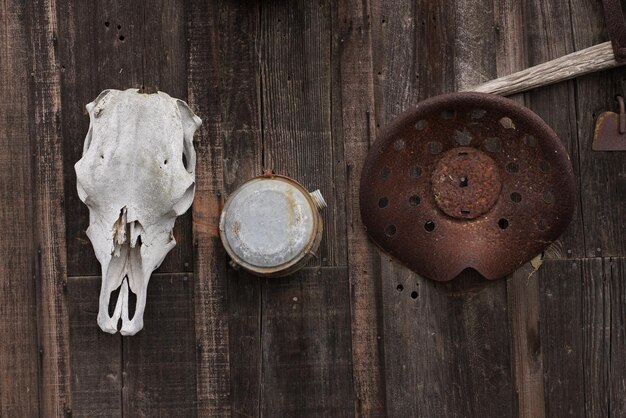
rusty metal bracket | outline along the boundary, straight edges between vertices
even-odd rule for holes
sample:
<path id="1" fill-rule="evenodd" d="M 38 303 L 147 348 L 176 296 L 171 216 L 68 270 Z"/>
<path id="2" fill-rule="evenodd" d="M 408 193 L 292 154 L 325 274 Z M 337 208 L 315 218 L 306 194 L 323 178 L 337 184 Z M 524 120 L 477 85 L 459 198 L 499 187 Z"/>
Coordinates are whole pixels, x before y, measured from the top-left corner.
<path id="1" fill-rule="evenodd" d="M 602 0 L 602 2 L 607 32 L 611 41 L 616 61 L 620 63 L 626 62 L 626 23 L 622 9 L 620 0 Z"/>
<path id="2" fill-rule="evenodd" d="M 594 132 L 594 139 L 592 145 L 593 151 L 626 151 L 626 113 L 624 99 L 620 94 L 616 98 L 619 105 L 619 114 L 610 111 L 604 112 L 598 116 Z"/>
<path id="3" fill-rule="evenodd" d="M 532 111 L 510 100 L 489 94 L 477 93 L 454 93 L 435 97 L 419 103 L 383 129 L 367 156 L 361 177 L 360 192 L 361 217 L 370 237 L 385 251 L 419 274 L 438 281 L 449 281 L 468 268 L 472 268 L 488 279 L 502 278 L 538 254 L 560 236 L 572 218 L 575 202 L 575 182 L 569 156 L 554 131 Z"/>

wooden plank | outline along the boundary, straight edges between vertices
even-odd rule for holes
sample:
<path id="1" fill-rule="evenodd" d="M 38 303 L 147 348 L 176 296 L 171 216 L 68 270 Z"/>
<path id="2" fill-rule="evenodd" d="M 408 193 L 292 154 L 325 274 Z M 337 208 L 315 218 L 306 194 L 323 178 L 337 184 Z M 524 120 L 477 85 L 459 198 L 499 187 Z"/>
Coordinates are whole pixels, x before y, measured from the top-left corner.
<path id="1" fill-rule="evenodd" d="M 39 407 L 37 327 L 37 313 L 35 293 L 35 246 L 33 242 L 33 204 L 31 143 L 36 138 L 29 135 L 29 119 L 33 111 L 29 106 L 29 74 L 24 69 L 29 67 L 28 54 L 29 46 L 27 35 L 28 27 L 25 23 L 26 5 L 18 1 L 3 1 L 0 10 L 0 25 L 5 29 L 0 32 L 0 130 L 0 201 L 4 202 L 0 213 L 0 225 L 4 238 L 0 240 L 0 294 L 0 384 L 0 416 L 35 417 L 39 415 Z"/>
<path id="2" fill-rule="evenodd" d="M 545 268 L 540 269 L 543 289 L 542 345 L 549 344 L 545 354 L 547 410 L 551 416 L 592 416 L 622 416 L 625 409 L 623 395 L 626 384 L 626 370 L 622 356 L 617 354 L 624 346 L 624 315 L 621 303 L 623 299 L 623 274 L 624 258 L 612 259 L 591 258 L 587 259 L 556 262 L 547 260 Z M 561 304 L 556 302 L 560 299 L 569 302 Z"/>
<path id="3" fill-rule="evenodd" d="M 186 4 L 183 0 L 152 0 L 142 2 L 141 16 L 138 16 L 141 23 L 140 29 L 143 42 L 141 58 L 142 58 L 142 85 L 146 91 L 163 91 L 176 98 L 185 99 L 187 95 L 186 70 L 187 55 L 186 24 L 187 13 Z M 123 37 L 135 22 L 128 22 L 118 33 Z M 127 36 L 124 42 L 128 40 Z"/>
<path id="4" fill-rule="evenodd" d="M 440 333 L 422 322 L 422 326 L 417 328 L 418 334 L 406 333 L 402 330 L 413 323 L 406 314 L 394 319 L 396 305 L 389 287 L 395 292 L 401 277 L 415 287 L 409 290 L 409 295 L 420 286 L 420 294 L 426 293 L 423 306 L 427 306 L 438 294 L 429 297 L 424 287 L 426 282 L 394 263 L 377 250 L 379 256 L 380 292 L 378 297 L 382 299 L 383 328 L 382 339 L 384 358 L 382 368 L 384 372 L 386 407 L 385 415 L 391 417 L 409 416 L 444 415 L 453 409 L 445 405 L 452 403 L 451 397 L 442 397 L 439 392 L 442 381 L 449 382 L 448 369 L 441 367 L 440 361 L 446 354 L 446 346 L 441 340 Z M 390 121 L 409 105 L 417 102 L 420 91 L 421 81 L 430 70 L 425 64 L 424 53 L 430 51 L 422 46 L 433 42 L 426 32 L 430 27 L 430 17 L 426 18 L 429 11 L 424 1 L 414 2 L 395 1 L 391 3 L 371 0 L 371 27 L 375 112 L 373 117 L 378 128 Z M 420 355 L 413 359 L 414 351 L 409 348 L 416 339 L 420 339 Z M 433 368 L 446 376 L 429 373 Z M 423 384 L 423 375 L 428 375 L 428 385 Z M 429 363 L 438 366 L 428 367 Z M 446 84 L 442 83 L 441 88 L 445 88 Z M 377 135 L 375 130 L 372 135 Z"/>
<path id="5" fill-rule="evenodd" d="M 33 187 L 34 205 L 34 243 L 37 249 L 37 299 L 39 310 L 38 332 L 40 351 L 40 415 L 48 417 L 61 417 L 71 413 L 71 403 L 69 343 L 69 326 L 66 289 L 67 283 L 63 175 L 63 148 L 61 132 L 61 91 L 60 70 L 56 52 L 57 14 L 56 2 L 51 0 L 29 2 L 28 15 L 32 78 L 30 86 L 33 116 L 31 120 L 30 133 L 33 140 L 32 144 L 34 181 Z"/>
<path id="6" fill-rule="evenodd" d="M 121 2 L 108 0 L 104 1 L 78 1 L 60 2 L 59 13 L 62 17 L 59 27 L 59 55 L 63 87 L 62 92 L 63 113 L 62 130 L 64 139 L 65 187 L 67 191 L 67 207 L 72 209 L 72 216 L 67 216 L 67 233 L 68 271 L 71 276 L 101 275 L 100 266 L 95 257 L 92 246 L 85 232 L 89 223 L 89 214 L 86 206 L 77 197 L 74 164 L 81 158 L 84 140 L 90 122 L 85 110 L 85 105 L 95 99 L 102 90 L 111 88 L 116 89 L 139 88 L 146 84 L 151 89 L 160 88 L 174 97 L 185 99 L 187 95 L 185 75 L 186 75 L 185 8 L 181 2 Z M 177 220 L 174 232 L 177 245 L 168 255 L 158 272 L 192 271 L 191 213 L 187 213 Z"/>
<path id="7" fill-rule="evenodd" d="M 146 310 L 144 317 L 144 329 L 134 336 L 122 339 L 123 356 L 122 386 L 123 415 L 131 417 L 196 417 L 196 393 L 195 389 L 196 378 L 195 359 L 196 353 L 193 291 L 195 286 L 193 275 L 186 273 L 154 275 L 149 282 Z"/>
<path id="8" fill-rule="evenodd" d="M 582 268 L 579 260 L 546 260 L 539 271 L 539 278 L 541 305 L 540 328 L 540 346 L 547 348 L 542 352 L 544 373 L 545 406 L 546 416 L 555 417 L 585 417 L 585 388 L 583 366 L 583 321 Z"/>
<path id="9" fill-rule="evenodd" d="M 280 417 L 284 416 L 313 417 L 321 416 L 350 417 L 355 416 L 352 380 L 352 366 L 350 352 L 350 330 L 348 326 L 350 318 L 349 301 L 345 280 L 348 270 L 344 267 L 328 268 L 307 268 L 289 277 L 278 279 L 266 279 L 263 288 L 262 325 L 263 365 L 261 391 L 261 416 Z"/>
<path id="10" fill-rule="evenodd" d="M 508 73 L 567 54 L 572 51 L 573 45 L 569 17 L 569 8 L 557 6 L 554 2 L 532 2 L 523 6 L 513 2 L 501 5 L 501 19 L 505 19 L 498 32 L 501 53 L 498 73 Z M 545 407 L 542 350 L 538 335 L 540 310 L 538 276 L 531 265 L 527 264 L 513 275 L 508 284 L 509 309 L 512 329 L 516 387 L 518 394 L 520 416 L 540 417 L 545 415 Z M 525 104 L 540 115 L 555 131 L 564 143 L 573 161 L 577 161 L 577 145 L 573 82 L 567 82 L 526 93 Z M 546 253 L 546 258 L 560 258 L 580 256 L 584 250 L 581 213 L 577 211 L 568 230 Z M 521 25 L 529 21 L 537 22 L 533 25 Z M 557 299 L 552 303 L 559 304 L 561 300 Z M 553 103 L 561 103 L 557 108 Z M 578 167 L 574 164 L 575 174 Z"/>
<path id="11" fill-rule="evenodd" d="M 623 354 L 626 339 L 624 305 L 624 274 L 626 263 L 626 257 L 617 258 L 594 258 L 581 260 L 582 268 L 582 298 L 583 362 L 584 384 L 583 388 L 578 388 L 579 396 L 584 396 L 584 405 L 587 416 L 623 416 L 626 411 L 626 403 L 624 396 L 626 389 L 626 365 Z"/>
<path id="12" fill-rule="evenodd" d="M 464 0 L 456 0 L 456 14 L 455 18 L 456 30 L 454 37 L 455 47 L 454 64 L 457 90 L 461 91 L 479 82 L 489 80 L 497 73 L 497 60 L 495 54 L 496 38 L 494 28 L 494 8 L 496 2 Z"/>
<path id="13" fill-rule="evenodd" d="M 511 335 L 511 358 L 513 365 L 513 375 L 518 407 L 517 416 L 525 418 L 541 418 L 545 416 L 542 352 L 539 342 L 539 319 L 540 311 L 538 277 L 532 264 L 528 263 L 507 278 L 507 302 Z M 526 42 L 520 42 L 524 37 L 524 6 L 519 2 L 512 0 L 494 2 L 494 13 L 496 37 L 496 66 L 498 75 L 509 74 L 527 67 L 528 57 Z M 524 106 L 524 96 L 518 95 L 510 98 Z"/>
<path id="14" fill-rule="evenodd" d="M 198 0 L 191 3 L 187 14 L 188 58 L 188 96 L 190 106 L 203 120 L 195 145 L 199 163 L 196 168 L 196 197 L 192 208 L 194 245 L 195 307 L 197 352 L 196 385 L 199 417 L 231 415 L 230 396 L 230 371 L 227 292 L 224 251 L 221 246 L 218 232 L 220 212 L 223 200 L 222 140 L 220 130 L 221 101 L 218 93 L 221 71 L 218 40 L 218 11 L 215 4 Z"/>
<path id="15" fill-rule="evenodd" d="M 68 277 L 68 294 L 70 329 L 71 337 L 70 342 L 72 373 L 71 379 L 73 399 L 72 416 L 79 417 L 121 417 L 123 412 L 121 394 L 123 383 L 122 358 L 122 337 L 118 334 L 112 335 L 101 331 L 97 323 L 98 306 L 101 277 Z"/>
<path id="16" fill-rule="evenodd" d="M 454 365 L 455 359 L 452 333 L 447 315 L 450 310 L 449 303 L 445 290 L 434 282 L 422 279 L 407 269 L 396 266 L 392 260 L 383 260 L 383 266 L 390 266 L 387 270 L 383 270 L 383 286 L 382 291 L 384 318 L 384 336 L 385 360 L 384 369 L 386 381 L 387 411 L 386 415 L 390 417 L 404 417 L 457 416 L 466 409 L 459 399 L 460 383 Z"/>
<path id="17" fill-rule="evenodd" d="M 591 149 L 596 117 L 601 113 L 608 110 L 616 111 L 615 94 L 624 94 L 626 85 L 624 83 L 624 68 L 584 76 L 576 80 L 576 102 L 580 175 L 580 204 L 584 221 L 585 250 L 584 254 L 589 257 L 600 256 L 606 257 L 623 255 L 626 248 L 626 236 L 622 221 L 626 215 L 626 194 L 622 192 L 626 187 L 626 166 L 623 160 L 623 153 L 615 152 L 596 152 Z M 573 0 L 571 4 L 571 26 L 573 31 L 575 48 L 581 49 L 607 40 L 602 9 L 598 3 L 590 3 L 583 0 Z"/>
<path id="18" fill-rule="evenodd" d="M 585 413 L 589 416 L 609 416 L 609 401 L 610 395 L 609 378 L 611 358 L 610 354 L 611 348 L 612 321 L 611 310 L 613 310 L 611 293 L 612 283 L 610 268 L 601 258 L 579 260 L 582 267 L 582 281 L 581 285 L 582 301 L 583 359 L 584 387 L 575 389 L 572 393 L 584 396 Z"/>
<path id="19" fill-rule="evenodd" d="M 319 188 L 329 204 L 324 213 L 324 233 L 317 260 L 312 261 L 310 265 L 341 266 L 335 269 L 309 269 L 288 278 L 263 281 L 261 288 L 262 367 L 260 412 L 262 416 L 354 416 L 355 410 L 351 357 L 350 320 L 350 292 L 346 267 L 345 172 L 342 143 L 331 123 L 339 117 L 332 112 L 338 73 L 331 66 L 333 54 L 331 31 L 333 24 L 333 2 L 325 1 L 317 3 L 299 1 L 283 3 L 262 3 L 260 10 L 261 45 L 260 49 L 262 104 L 263 166 L 295 178 L 310 190 Z"/>
<path id="20" fill-rule="evenodd" d="M 558 359 L 562 369 L 559 374 L 550 375 L 551 380 L 559 383 L 552 386 L 557 394 L 554 404 L 555 409 L 559 411 L 559 416 L 579 416 L 583 407 L 587 416 L 621 416 L 626 410 L 623 393 L 626 387 L 626 369 L 623 357 L 624 338 L 623 282 L 624 258 L 592 258 L 572 261 L 572 269 L 579 263 L 581 272 L 580 293 L 582 301 L 580 320 L 582 324 L 577 324 L 578 318 L 571 318 L 572 325 L 559 330 L 555 328 L 554 338 L 560 340 L 568 354 L 582 351 L 582 366 L 573 370 L 573 358 Z M 571 281 L 573 277 L 569 276 L 564 265 L 562 279 Z M 566 397 L 579 399 L 572 405 L 567 404 Z M 568 344 L 572 339 L 578 347 L 573 348 Z M 577 344 L 575 338 L 581 336 L 581 342 Z"/>
<path id="21" fill-rule="evenodd" d="M 220 92 L 221 102 L 221 133 L 223 150 L 224 186 L 226 196 L 235 191 L 240 184 L 262 173 L 262 142 L 260 124 L 260 89 L 259 62 L 257 53 L 259 46 L 259 3 L 241 0 L 221 2 L 219 9 L 220 47 L 220 60 L 225 71 L 221 74 Z M 227 273 L 229 302 L 229 342 L 232 416 L 259 416 L 261 361 L 261 326 L 260 322 L 261 300 L 261 280 L 242 271 L 229 268 Z"/>
<path id="22" fill-rule="evenodd" d="M 341 118 L 335 125 L 342 129 L 338 132 L 343 142 L 347 176 L 346 211 L 348 266 L 351 294 L 350 292 L 353 374 L 357 416 L 382 417 L 386 414 L 384 376 L 383 372 L 382 317 L 380 278 L 380 262 L 377 251 L 367 236 L 360 217 L 359 200 L 360 172 L 375 133 L 373 77 L 369 0 L 355 1 L 339 1 L 333 31 L 337 33 L 334 44 L 340 67 L 340 90 Z"/>
<path id="23" fill-rule="evenodd" d="M 195 387 L 195 341 L 193 305 L 193 276 L 186 273 L 173 274 L 155 274 L 152 278 L 149 287 L 144 329 L 135 336 L 124 339 L 118 334 L 114 335 L 106 334 L 99 329 L 96 319 L 97 315 L 100 277 L 74 277 L 69 279 L 69 297 L 71 301 L 72 363 L 75 367 L 72 379 L 75 398 L 73 412 L 74 416 L 171 416 L 176 413 L 185 416 L 195 416 L 196 392 L 188 389 Z"/>
<path id="24" fill-rule="evenodd" d="M 434 284 L 383 258 L 382 264 L 385 335 L 385 371 L 387 386 L 387 407 L 389 416 L 489 416 L 496 415 L 515 416 L 517 408 L 511 374 L 506 291 L 505 281 L 487 283 L 466 272 L 448 287 Z M 459 2 L 455 4 L 420 1 L 412 5 L 402 2 L 391 5 L 385 3 L 373 7 L 374 34 L 380 32 L 381 36 L 374 35 L 374 62 L 380 73 L 376 90 L 377 120 L 379 125 L 386 124 L 401 112 L 421 99 L 452 91 L 493 76 L 495 72 L 495 37 L 488 34 L 493 31 L 493 4 L 489 2 Z M 416 324 L 415 317 L 425 318 Z"/>
<path id="25" fill-rule="evenodd" d="M 454 349 L 449 358 L 455 370 L 454 383 L 462 389 L 456 394 L 462 409 L 455 411 L 458 416 L 464 416 L 466 411 L 470 411 L 470 415 L 478 417 L 500 415 L 514 418 L 518 412 L 511 367 L 511 338 L 508 326 L 506 290 L 506 281 L 486 282 L 478 273 L 468 271 L 460 276 L 457 283 L 451 283 L 448 288 L 449 307 L 448 314 L 453 320 L 449 325 L 453 338 L 451 342 Z"/>
<path id="26" fill-rule="evenodd" d="M 435 28 L 431 22 L 432 18 L 442 17 L 435 12 L 436 6 L 425 1 L 409 2 L 398 0 L 391 3 L 377 0 L 371 0 L 372 17 L 371 21 L 373 66 L 374 70 L 375 118 L 377 129 L 404 111 L 406 107 L 419 101 L 419 96 L 424 98 L 453 90 L 453 83 L 448 76 L 453 70 L 453 63 L 446 61 L 444 57 L 453 51 L 448 42 L 443 43 L 445 50 L 441 51 L 440 47 L 428 48 L 438 40 L 432 38 L 450 39 L 451 35 L 442 27 Z M 438 58 L 428 60 L 428 53 Z M 425 81 L 432 75 L 436 81 Z M 435 67 L 444 65 L 448 71 Z"/>
<path id="27" fill-rule="evenodd" d="M 454 397 L 442 397 L 439 390 L 451 379 L 448 368 L 441 367 L 447 354 L 446 345 L 436 324 L 430 326 L 423 322 L 415 334 L 404 331 L 405 326 L 410 326 L 414 321 L 408 321 L 408 315 L 401 315 L 399 320 L 394 320 L 396 302 L 392 298 L 392 294 L 406 287 L 409 295 L 414 292 L 423 298 L 419 306 L 426 310 L 432 301 L 436 301 L 441 294 L 428 292 L 428 283 L 392 262 L 387 257 L 381 257 L 384 326 L 385 378 L 388 416 L 405 416 L 450 415 L 453 410 Z M 435 11 L 436 7 L 423 1 L 410 3 L 398 1 L 391 4 L 372 0 L 372 32 L 375 81 L 376 127 L 386 124 L 410 105 L 417 103 L 419 96 L 426 97 L 443 92 L 434 89 L 453 90 L 446 76 L 452 72 L 433 67 L 437 65 L 452 67 L 453 63 L 443 59 L 427 60 L 427 54 L 445 53 L 433 47 L 437 37 L 448 39 L 446 30 L 431 23 L 442 16 Z M 421 355 L 413 359 L 414 350 L 408 349 L 416 339 L 420 340 Z M 436 82 L 421 82 L 435 75 Z M 438 318 L 434 316 L 422 316 L 436 322 Z M 428 376 L 428 384 L 424 384 L 424 375 Z M 448 48 L 449 41 L 441 44 Z"/>
<path id="28" fill-rule="evenodd" d="M 231 401 L 232 415 L 236 417 L 249 417 L 260 416 L 261 376 L 262 361 L 261 356 L 261 286 L 259 278 L 249 274 L 229 268 L 227 274 L 229 298 L 229 347 L 231 386 Z"/>
<path id="29" fill-rule="evenodd" d="M 594 80 L 588 79 L 579 80 L 577 84 L 578 92 L 577 96 L 580 158 L 580 198 L 585 231 L 585 251 L 587 256 L 620 256 L 624 254 L 626 241 L 623 226 L 626 204 L 626 197 L 623 192 L 626 188 L 626 166 L 619 152 L 597 152 L 591 150 L 592 136 L 596 116 L 609 109 L 615 111 L 614 95 L 624 91 L 623 73 L 612 72 L 601 77 L 593 75 Z"/>
<path id="30" fill-rule="evenodd" d="M 517 416 L 510 369 L 509 338 L 506 307 L 501 301 L 505 298 L 505 288 L 496 282 L 485 283 L 477 274 L 464 274 L 464 281 L 446 285 L 420 279 L 407 269 L 398 269 L 399 273 L 392 279 L 384 283 L 383 296 L 385 303 L 385 345 L 388 406 L 388 415 L 397 417 L 412 416 Z M 412 321 L 403 319 L 411 316 Z"/>
<path id="31" fill-rule="evenodd" d="M 540 418 L 545 416 L 545 408 L 542 349 L 539 334 L 540 325 L 539 276 L 531 264 L 527 263 L 507 278 L 507 297 L 511 335 L 511 343 L 514 381 L 518 407 L 517 416 L 527 418 Z"/>
<path id="32" fill-rule="evenodd" d="M 609 354 L 610 363 L 608 369 L 608 416 L 615 417 L 626 416 L 626 398 L 624 395 L 626 392 L 626 359 L 624 355 L 626 351 L 626 287 L 625 283 L 626 275 L 626 257 L 622 257 L 605 261 L 605 272 L 610 275 L 611 296 L 610 297 L 610 318 L 611 334 L 609 342 L 610 351 Z"/>
<path id="33" fill-rule="evenodd" d="M 260 82 L 258 49 L 260 45 L 259 3 L 244 0 L 223 2 L 220 6 L 219 24 L 220 28 L 220 60 L 225 69 L 221 75 L 220 93 L 221 97 L 221 130 L 224 161 L 224 182 L 227 196 L 250 178 L 262 174 L 262 143 L 260 127 L 261 123 Z"/>
<path id="34" fill-rule="evenodd" d="M 319 188 L 329 207 L 322 212 L 324 227 L 323 237 L 316 261 L 312 261 L 310 265 L 334 266 L 346 264 L 345 239 L 345 167 L 343 163 L 343 145 L 332 136 L 331 114 L 332 77 L 331 56 L 332 2 L 327 0 L 315 3 L 302 1 L 262 3 L 260 16 L 261 34 L 260 56 L 262 89 L 263 166 L 296 179 L 311 191 Z"/>
<path id="35" fill-rule="evenodd" d="M 533 21 L 537 24 L 524 27 L 524 43 L 528 45 L 527 50 L 528 65 L 534 65 L 540 62 L 548 61 L 573 51 L 575 47 L 570 24 L 570 8 L 552 1 L 548 2 L 538 0 L 524 6 L 522 18 L 524 22 Z M 577 133 L 576 97 L 573 80 L 533 91 L 525 94 L 526 105 L 540 116 L 557 134 L 570 156 L 576 179 L 580 178 L 579 168 L 577 163 L 579 151 Z M 585 251 L 584 246 L 583 221 L 578 204 L 572 221 L 565 232 L 545 255 L 548 258 L 567 258 L 583 256 Z"/>

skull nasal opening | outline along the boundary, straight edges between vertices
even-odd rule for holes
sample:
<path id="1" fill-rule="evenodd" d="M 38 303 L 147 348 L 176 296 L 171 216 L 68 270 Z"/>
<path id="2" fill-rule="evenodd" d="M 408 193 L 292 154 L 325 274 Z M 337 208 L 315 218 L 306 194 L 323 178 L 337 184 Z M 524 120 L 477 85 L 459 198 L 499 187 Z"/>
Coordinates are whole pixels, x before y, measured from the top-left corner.
<path id="1" fill-rule="evenodd" d="M 119 287 L 112 291 L 110 295 L 108 307 L 108 313 L 109 317 L 113 317 L 115 311 L 122 287 L 124 286 L 125 282 L 128 284 L 128 276 L 126 275 L 121 282 Z M 131 289 L 129 285 L 128 287 L 127 305 L 128 309 L 128 319 L 133 320 L 136 310 L 137 296 Z M 121 327 L 121 322 L 122 320 L 120 316 L 117 326 L 118 332 Z"/>

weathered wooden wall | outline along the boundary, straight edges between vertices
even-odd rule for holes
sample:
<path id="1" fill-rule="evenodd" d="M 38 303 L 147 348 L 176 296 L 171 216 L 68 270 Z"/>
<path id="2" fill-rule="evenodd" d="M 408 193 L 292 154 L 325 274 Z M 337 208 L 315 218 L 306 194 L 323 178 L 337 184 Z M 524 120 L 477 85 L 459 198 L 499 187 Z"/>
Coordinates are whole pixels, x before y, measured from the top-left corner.
<path id="1" fill-rule="evenodd" d="M 626 233 L 626 154 L 591 152 L 592 125 L 599 112 L 612 108 L 615 94 L 626 92 L 626 69 L 594 74 L 513 97 L 542 116 L 558 133 L 571 155 L 579 186 L 579 206 L 569 230 L 547 253 L 538 273 L 526 266 L 504 280 L 489 283 L 469 274 L 445 286 L 420 278 L 378 251 L 367 239 L 359 217 L 358 189 L 361 166 L 378 129 L 416 102 L 435 95 L 455 91 L 607 40 L 599 0 L 387 0 L 251 1 L 157 0 L 130 2 L 107 0 L 0 0 L 0 231 L 0 417 L 315 416 L 418 417 L 626 417 Z M 198 157 L 196 200 L 191 211 L 176 221 L 176 246 L 150 281 L 144 331 L 128 339 L 101 333 L 96 323 L 100 270 L 87 237 L 88 211 L 76 195 L 73 165 L 79 159 L 89 120 L 83 107 L 104 88 L 161 90 L 187 101 L 204 122 L 195 140 Z M 265 167 L 296 178 L 310 189 L 320 188 L 330 206 L 324 213 L 325 231 L 319 257 L 301 272 L 285 279 L 258 279 L 229 268 L 216 228 L 221 204 L 234 189 Z"/>

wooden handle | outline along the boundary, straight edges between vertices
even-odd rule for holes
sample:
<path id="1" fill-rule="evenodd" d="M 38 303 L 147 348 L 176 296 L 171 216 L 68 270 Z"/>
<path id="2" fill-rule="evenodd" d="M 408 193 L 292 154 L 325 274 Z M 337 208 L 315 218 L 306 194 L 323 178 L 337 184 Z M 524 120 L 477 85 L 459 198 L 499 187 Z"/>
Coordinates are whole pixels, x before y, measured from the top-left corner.
<path id="1" fill-rule="evenodd" d="M 577 77 L 586 74 L 623 65 L 616 62 L 611 42 L 605 42 L 523 70 L 462 91 L 469 91 L 491 93 L 506 96 Z"/>

